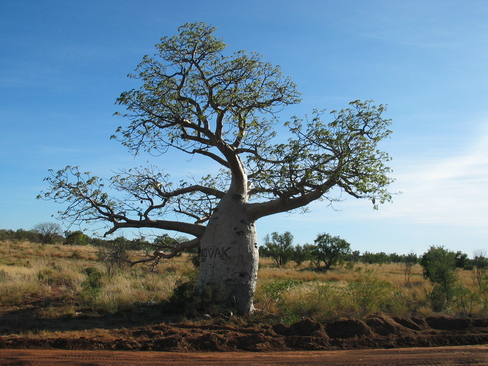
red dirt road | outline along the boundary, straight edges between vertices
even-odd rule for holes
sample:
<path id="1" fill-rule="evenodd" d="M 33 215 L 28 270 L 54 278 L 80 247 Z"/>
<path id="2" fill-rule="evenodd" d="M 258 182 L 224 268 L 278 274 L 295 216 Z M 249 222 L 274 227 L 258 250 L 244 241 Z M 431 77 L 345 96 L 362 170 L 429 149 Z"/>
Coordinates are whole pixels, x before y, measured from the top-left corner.
<path id="1" fill-rule="evenodd" d="M 488 365 L 488 345 L 481 346 L 465 346 L 453 347 L 363 350 L 325 351 L 249 352 L 204 352 L 200 353 L 154 352 L 107 351 L 51 350 L 16 350 L 8 349 L 0 350 L 0 365 L 46 366 L 51 365 L 96 366 L 127 365 L 270 365 L 403 365 Z"/>

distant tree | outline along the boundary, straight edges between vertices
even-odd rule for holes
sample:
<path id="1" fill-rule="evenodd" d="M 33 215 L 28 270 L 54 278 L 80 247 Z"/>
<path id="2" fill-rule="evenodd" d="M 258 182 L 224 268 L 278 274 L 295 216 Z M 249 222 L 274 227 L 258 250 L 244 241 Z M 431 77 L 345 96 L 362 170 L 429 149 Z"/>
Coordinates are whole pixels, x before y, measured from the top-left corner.
<path id="1" fill-rule="evenodd" d="M 470 260 L 467 254 L 460 252 L 462 251 L 457 251 L 455 254 L 455 264 L 457 268 L 466 269 L 472 269 L 472 265 Z"/>
<path id="2" fill-rule="evenodd" d="M 158 250 L 172 251 L 179 245 L 184 242 L 188 241 L 188 238 L 182 236 L 175 238 L 166 233 L 165 234 L 157 236 L 153 241 L 151 246 L 154 251 L 154 246 Z M 191 253 L 195 253 L 194 249 L 198 248 L 188 248 L 185 252 Z M 183 252 L 180 252 L 175 255 L 177 256 L 181 256 Z M 158 262 L 160 261 L 156 261 L 156 263 Z"/>
<path id="3" fill-rule="evenodd" d="M 47 222 L 41 223 L 34 226 L 33 230 L 38 233 L 42 244 L 54 243 L 56 241 L 61 241 L 63 237 L 63 231 L 60 225 L 56 223 Z"/>
<path id="4" fill-rule="evenodd" d="M 273 258 L 275 261 L 277 266 L 280 267 L 284 265 L 289 262 L 293 258 L 294 254 L 293 241 L 293 236 L 290 232 L 286 232 L 283 234 L 278 234 L 277 232 L 273 232 L 270 237 L 269 234 L 265 236 L 264 241 L 264 246 L 259 250 L 263 256 Z"/>
<path id="5" fill-rule="evenodd" d="M 90 237 L 83 233 L 83 232 L 79 230 L 73 232 L 69 231 L 65 233 L 65 244 L 68 245 L 88 245 L 90 241 Z"/>
<path id="6" fill-rule="evenodd" d="M 380 265 L 388 262 L 389 261 L 389 257 L 386 253 L 382 252 L 374 253 L 366 251 L 361 257 L 361 261 L 368 264 L 380 264 Z"/>
<path id="7" fill-rule="evenodd" d="M 130 239 L 126 245 L 126 249 L 135 250 L 135 251 L 146 250 L 151 250 L 152 247 L 150 243 L 146 239 L 143 235 Z"/>
<path id="8" fill-rule="evenodd" d="M 27 241 L 33 243 L 40 243 L 41 241 L 41 237 L 38 232 L 33 229 L 31 230 L 17 229 L 16 231 L 10 230 L 8 232 L 8 238 L 9 240 L 20 241 Z"/>
<path id="9" fill-rule="evenodd" d="M 435 311 L 440 311 L 451 301 L 458 278 L 456 271 L 456 253 L 448 250 L 441 246 L 431 246 L 429 250 L 422 256 L 420 263 L 423 268 L 423 272 L 424 278 L 429 279 L 433 285 L 433 289 L 431 293 L 432 304 Z"/>
<path id="10" fill-rule="evenodd" d="M 184 241 L 185 239 L 178 240 L 169 235 L 165 233 L 165 234 L 157 236 L 153 241 L 153 244 L 158 247 L 164 248 L 166 250 L 170 250 L 174 248 L 180 242 Z"/>
<path id="11" fill-rule="evenodd" d="M 12 240 L 12 239 L 14 236 L 15 232 L 12 230 L 4 229 L 0 229 L 0 241 L 3 241 Z"/>
<path id="12" fill-rule="evenodd" d="M 312 251 L 312 256 L 316 263 L 319 268 L 322 261 L 324 263 L 324 269 L 327 270 L 337 263 L 340 259 L 342 259 L 351 252 L 350 245 L 347 241 L 337 236 L 333 236 L 323 233 L 325 234 L 319 234 L 314 241 L 314 245 Z"/>
<path id="13" fill-rule="evenodd" d="M 404 256 L 400 255 L 397 253 L 390 253 L 388 256 L 388 261 L 392 263 L 400 263 L 404 261 Z"/>
<path id="14" fill-rule="evenodd" d="M 346 261 L 351 262 L 354 264 L 355 263 L 359 262 L 361 255 L 360 251 L 356 250 L 348 254 L 344 257 Z"/>
<path id="15" fill-rule="evenodd" d="M 410 283 L 410 279 L 413 267 L 418 261 L 418 255 L 412 252 L 407 255 L 403 257 L 404 267 L 404 271 L 405 283 L 409 284 Z"/>
<path id="16" fill-rule="evenodd" d="M 488 267 L 488 259 L 485 251 L 480 250 L 475 252 L 473 262 L 475 277 L 477 283 L 480 291 L 488 290 L 486 287 Z"/>
<path id="17" fill-rule="evenodd" d="M 97 255 L 99 260 L 106 267 L 107 275 L 112 278 L 118 271 L 127 267 L 131 264 L 127 250 L 127 245 L 129 241 L 125 237 L 121 236 L 112 240 L 104 242 L 102 245 L 98 246 L 98 250 Z"/>
<path id="18" fill-rule="evenodd" d="M 311 248 L 312 246 L 308 244 L 304 244 L 306 245 L 296 245 L 293 249 L 293 253 L 292 260 L 299 266 L 304 262 L 311 259 Z"/>

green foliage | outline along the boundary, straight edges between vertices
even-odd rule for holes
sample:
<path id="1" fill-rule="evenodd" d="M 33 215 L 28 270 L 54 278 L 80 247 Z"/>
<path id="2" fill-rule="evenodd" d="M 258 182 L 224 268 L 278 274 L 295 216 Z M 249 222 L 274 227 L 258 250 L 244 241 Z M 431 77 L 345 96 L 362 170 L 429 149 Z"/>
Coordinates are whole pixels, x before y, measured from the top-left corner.
<path id="1" fill-rule="evenodd" d="M 457 279 L 455 271 L 456 269 L 456 258 L 455 253 L 449 251 L 442 247 L 431 246 L 429 250 L 425 253 L 423 255 L 420 262 L 423 268 L 423 276 L 434 283 L 446 288 L 455 283 Z"/>
<path id="2" fill-rule="evenodd" d="M 324 262 L 324 270 L 330 269 L 334 265 L 340 260 L 345 258 L 345 256 L 351 252 L 350 245 L 347 241 L 337 236 L 332 236 L 329 234 L 319 234 L 314 241 L 314 245 L 311 249 L 311 255 L 313 259 L 319 268 L 322 262 Z"/>
<path id="3" fill-rule="evenodd" d="M 410 283 L 410 279 L 413 267 L 417 262 L 418 264 L 418 257 L 415 253 L 411 253 L 405 256 L 404 257 L 404 271 L 405 283 L 409 284 Z"/>
<path id="4" fill-rule="evenodd" d="M 129 240 L 126 239 L 124 246 L 127 250 L 150 250 L 153 248 L 148 241 L 146 241 L 144 236 L 140 236 Z"/>
<path id="5" fill-rule="evenodd" d="M 480 290 L 482 292 L 488 291 L 487 285 L 488 279 L 488 258 L 486 258 L 486 252 L 478 251 L 475 255 L 473 261 L 474 271 L 476 283 L 477 283 Z"/>
<path id="6" fill-rule="evenodd" d="M 288 313 L 286 310 L 286 303 L 284 299 L 284 295 L 289 291 L 302 283 L 298 281 L 290 279 L 286 279 L 284 280 L 274 280 L 266 284 L 262 287 L 263 299 L 263 304 L 261 308 L 260 313 L 262 315 L 266 312 L 273 310 L 272 307 L 275 306 L 283 312 Z"/>
<path id="7" fill-rule="evenodd" d="M 472 268 L 473 270 L 473 266 L 467 254 L 460 252 L 462 251 L 457 251 L 454 256 L 455 256 L 455 264 L 456 268 L 467 269 L 471 270 Z"/>
<path id="8" fill-rule="evenodd" d="M 264 239 L 265 243 L 260 249 L 260 254 L 265 257 L 269 257 L 274 259 L 278 268 L 284 265 L 293 259 L 295 252 L 293 246 L 293 236 L 290 232 L 286 232 L 283 234 L 279 234 L 276 232 L 274 232 L 270 235 L 266 235 Z"/>
<path id="9" fill-rule="evenodd" d="M 99 296 L 102 289 L 102 274 L 97 268 L 91 267 L 86 267 L 82 272 L 86 275 L 86 279 L 81 283 L 82 291 L 82 297 L 90 302 L 94 302 Z"/>
<path id="10" fill-rule="evenodd" d="M 71 222 L 105 222 L 113 226 L 107 233 L 128 227 L 154 227 L 183 232 L 197 236 L 203 232 L 202 227 L 233 182 L 243 196 L 252 201 L 247 211 L 253 222 L 262 217 L 301 208 L 318 199 L 337 200 L 332 194 L 334 186 L 354 197 L 369 199 L 375 207 L 392 199 L 386 187 L 394 180 L 387 176 L 392 170 L 386 165 L 390 160 L 388 154 L 378 149 L 378 143 L 390 135 L 390 120 L 382 117 L 387 108 L 383 105 L 376 106 L 370 101 L 352 101 L 347 108 L 331 111 L 327 121 L 321 121 L 325 111 L 316 110 L 304 119 L 294 117 L 283 125 L 289 129 L 286 138 L 275 141 L 276 110 L 288 105 L 298 103 L 300 95 L 291 79 L 282 75 L 280 67 L 263 61 L 259 54 L 240 51 L 231 54 L 224 52 L 226 45 L 214 35 L 215 28 L 201 22 L 185 23 L 174 37 L 163 37 L 154 56 L 145 55 L 131 78 L 140 80 L 140 87 L 122 93 L 116 102 L 127 110 L 116 114 L 127 117 L 128 125 L 119 127 L 114 136 L 134 154 L 144 150 L 161 155 L 172 149 L 211 159 L 223 168 L 223 173 L 195 179 L 195 185 L 182 181 L 174 184 L 167 174 L 153 166 L 128 170 L 112 177 L 109 184 L 88 172 L 82 173 L 77 167 L 67 166 L 46 178 L 50 188 L 37 197 L 60 202 L 69 206 L 60 213 L 60 217 Z M 194 220 L 195 224 L 176 225 L 164 218 L 170 212 Z M 106 191 L 110 183 L 112 189 L 121 193 L 111 198 Z"/>
<path id="11" fill-rule="evenodd" d="M 299 267 L 302 263 L 311 259 L 311 252 L 312 246 L 308 245 L 310 244 L 308 244 L 302 245 L 297 245 L 293 248 L 293 252 L 292 259 L 296 264 Z"/>
<path id="12" fill-rule="evenodd" d="M 296 301 L 289 303 L 288 306 L 296 313 L 302 316 L 319 318 L 324 319 L 332 319 L 342 315 L 341 311 L 344 311 L 345 297 L 344 288 L 332 283 L 324 282 L 318 282 L 311 285 L 311 290 L 298 297 Z"/>
<path id="13" fill-rule="evenodd" d="M 457 314 L 465 316 L 472 316 L 475 308 L 482 303 L 482 298 L 480 293 L 471 290 L 466 287 L 459 284 L 454 288 L 453 295 L 453 306 L 456 310 Z"/>
<path id="14" fill-rule="evenodd" d="M 342 317 L 360 317 L 381 311 L 396 314 L 404 314 L 409 312 L 408 307 L 413 301 L 409 296 L 389 282 L 380 279 L 377 273 L 367 269 L 361 278 L 345 283 L 319 282 L 303 284 L 295 290 L 294 296 L 288 296 L 282 308 L 284 313 L 290 312 L 296 316 L 307 317 L 324 320 L 330 320 Z"/>
<path id="15" fill-rule="evenodd" d="M 27 241 L 33 243 L 40 243 L 41 239 L 38 232 L 33 230 L 29 230 L 19 229 L 15 231 L 6 229 L 0 229 L 0 241 L 4 241 L 8 240 L 15 241 Z"/>
<path id="16" fill-rule="evenodd" d="M 79 231 L 70 232 L 66 232 L 65 237 L 66 237 L 65 242 L 66 245 L 88 245 L 90 242 L 90 238 L 81 231 L 77 230 Z"/>
<path id="17" fill-rule="evenodd" d="M 383 310 L 383 306 L 387 302 L 392 290 L 391 284 L 386 281 L 380 280 L 373 271 L 366 271 L 363 277 L 358 281 L 350 281 L 347 286 L 346 292 L 349 297 L 352 310 L 361 316 Z"/>
<path id="18" fill-rule="evenodd" d="M 163 235 L 158 236 L 153 240 L 153 244 L 151 245 L 150 249 L 154 250 L 155 245 L 159 250 L 166 250 L 164 251 L 172 250 L 179 244 L 189 240 L 185 237 L 180 237 L 174 238 L 167 234 L 163 234 Z M 193 254 L 198 254 L 198 248 L 192 248 L 196 250 L 193 250 L 187 251 L 192 253 Z M 181 256 L 181 253 L 178 253 L 178 256 Z"/>
<path id="19" fill-rule="evenodd" d="M 136 152 L 141 149 L 162 151 L 165 146 L 176 146 L 184 150 L 210 142 L 204 141 L 202 134 L 208 139 L 208 132 L 202 128 L 217 118 L 216 124 L 226 123 L 226 128 L 217 127 L 218 137 L 231 143 L 245 139 L 250 143 L 259 141 L 264 132 L 267 137 L 268 121 L 261 121 L 255 115 L 257 111 L 270 111 L 277 106 L 297 103 L 299 94 L 289 78 L 283 78 L 280 69 L 262 61 L 259 54 L 239 51 L 231 55 L 224 54 L 225 45 L 221 39 L 214 36 L 215 28 L 200 22 L 186 24 L 179 28 L 179 35 L 172 37 L 163 37 L 157 46 L 157 54 L 153 57 L 146 55 L 136 69 L 137 73 L 129 76 L 142 80 L 143 84 L 140 89 L 122 93 L 116 102 L 127 107 L 128 113 L 121 114 L 133 121 L 128 128 L 119 128 L 117 132 L 124 145 Z"/>
<path id="20" fill-rule="evenodd" d="M 164 305 L 165 311 L 177 313 L 189 317 L 198 317 L 206 314 L 211 316 L 215 316 L 229 313 L 228 304 L 225 303 L 227 296 L 223 288 L 216 286 L 207 285 L 199 290 L 197 276 L 193 275 L 186 280 L 178 283 L 173 292 L 170 298 Z"/>
<path id="21" fill-rule="evenodd" d="M 389 256 L 386 253 L 382 252 L 376 253 L 372 253 L 367 251 L 366 250 L 361 257 L 361 261 L 364 263 L 373 264 L 383 264 L 389 262 L 390 260 Z"/>
<path id="22" fill-rule="evenodd" d="M 439 247 L 431 246 L 429 250 L 421 257 L 420 264 L 422 265 L 424 278 L 429 279 L 434 286 L 431 295 L 432 306 L 435 311 L 441 311 L 451 300 L 454 294 L 455 286 L 458 280 L 458 277 L 456 273 L 456 253 L 447 250 L 443 247 Z"/>

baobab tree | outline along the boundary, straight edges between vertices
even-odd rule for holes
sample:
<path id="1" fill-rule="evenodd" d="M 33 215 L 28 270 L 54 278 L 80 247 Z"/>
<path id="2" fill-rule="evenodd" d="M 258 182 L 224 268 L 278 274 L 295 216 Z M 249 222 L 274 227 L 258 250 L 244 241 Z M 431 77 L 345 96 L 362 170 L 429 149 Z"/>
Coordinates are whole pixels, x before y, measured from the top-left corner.
<path id="1" fill-rule="evenodd" d="M 190 238 L 173 246 L 164 245 L 156 249 L 144 262 L 170 258 L 187 249 L 200 246 L 199 288 L 210 285 L 220 287 L 227 295 L 227 305 L 234 306 L 240 314 L 252 313 L 258 266 L 258 249 L 255 222 L 262 217 L 303 208 L 313 201 L 323 199 L 335 202 L 338 189 L 356 198 L 367 198 L 375 207 L 392 199 L 387 187 L 393 180 L 386 175 L 390 172 L 388 154 L 378 149 L 377 144 L 389 135 L 390 120 L 382 118 L 384 105 L 375 106 L 370 102 L 353 101 L 346 109 L 331 112 L 331 122 L 322 122 L 325 111 L 317 110 L 303 119 L 294 116 L 282 124 L 276 112 L 288 105 L 299 103 L 300 95 L 291 79 L 283 76 L 279 67 L 263 61 L 259 54 L 242 51 L 227 55 L 222 39 L 214 37 L 215 29 L 203 23 L 188 23 L 179 28 L 178 36 L 161 38 L 154 56 L 146 55 L 130 77 L 141 81 L 141 87 L 122 93 L 117 101 L 126 111 L 118 113 L 129 121 L 127 125 L 118 128 L 114 136 L 133 153 L 148 152 L 155 156 L 168 154 L 173 150 L 208 159 L 209 170 L 217 173 L 189 181 L 171 182 L 169 175 L 153 165 L 122 171 L 110 179 L 110 192 L 119 191 L 120 195 L 110 195 L 102 179 L 69 166 L 48 176 L 49 189 L 41 193 L 41 197 L 64 203 L 68 207 L 59 213 L 61 218 L 73 222 L 87 222 L 102 221 L 108 224 L 107 235 L 124 228 L 155 228 L 178 232 Z M 277 129 L 281 135 L 277 142 Z M 211 162 L 220 168 L 213 169 Z"/>

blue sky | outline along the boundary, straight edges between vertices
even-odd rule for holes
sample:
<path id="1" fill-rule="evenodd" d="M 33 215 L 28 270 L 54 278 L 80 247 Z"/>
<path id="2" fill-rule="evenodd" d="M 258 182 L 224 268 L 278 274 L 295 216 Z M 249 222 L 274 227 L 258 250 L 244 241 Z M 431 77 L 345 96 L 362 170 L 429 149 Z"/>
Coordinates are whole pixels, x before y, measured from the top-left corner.
<path id="1" fill-rule="evenodd" d="M 112 114 L 121 108 L 113 104 L 121 92 L 138 86 L 136 82 L 127 78 L 145 54 L 153 54 L 155 45 L 162 36 L 173 36 L 185 22 L 203 21 L 216 27 L 231 51 L 243 50 L 260 52 L 266 61 L 281 65 L 283 73 L 291 77 L 302 94 L 303 103 L 283 110 L 281 118 L 310 113 L 314 108 L 341 109 L 353 100 L 360 99 L 388 105 L 387 117 L 393 120 L 392 137 L 381 145 L 394 159 L 391 163 L 396 180 L 390 190 L 404 192 L 375 212 L 367 201 L 349 198 L 331 208 L 324 203 L 312 203 L 308 214 L 283 214 L 258 221 L 259 240 L 269 233 L 291 231 L 297 244 L 312 243 L 317 234 L 324 232 L 347 239 L 354 250 L 423 254 L 432 245 L 440 245 L 472 255 L 474 251 L 487 249 L 488 216 L 488 2 L 483 0 L 361 1 L 290 0 L 228 1 L 84 0 L 2 1 L 0 5 L 0 101 L 1 105 L 0 164 L 0 229 L 29 229 L 41 222 L 54 221 L 51 215 L 64 208 L 57 204 L 34 199 L 47 186 L 43 179 L 50 169 L 58 170 L 68 165 L 79 165 L 82 169 L 106 178 L 121 168 L 143 165 L 147 160 L 174 174 L 197 174 L 200 169 L 190 162 L 174 164 L 171 156 L 134 158 L 117 142 L 108 138 L 124 120 Z"/>

